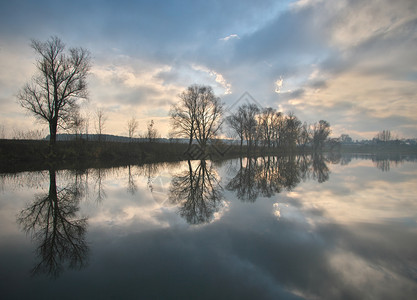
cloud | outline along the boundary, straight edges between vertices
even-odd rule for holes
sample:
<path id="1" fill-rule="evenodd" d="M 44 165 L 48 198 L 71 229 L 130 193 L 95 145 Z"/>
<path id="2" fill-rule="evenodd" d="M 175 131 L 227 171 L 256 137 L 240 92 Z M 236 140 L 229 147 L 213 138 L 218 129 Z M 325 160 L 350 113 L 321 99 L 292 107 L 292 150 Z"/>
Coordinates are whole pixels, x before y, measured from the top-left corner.
<path id="1" fill-rule="evenodd" d="M 223 38 L 221 38 L 218 40 L 224 41 L 228 41 L 232 39 L 240 39 L 240 37 L 236 34 L 232 34 L 230 35 L 229 35 Z"/>
<path id="2" fill-rule="evenodd" d="M 279 94 L 281 91 L 281 89 L 283 85 L 283 78 L 281 77 L 275 81 L 275 87 L 276 85 L 275 92 Z"/>
<path id="3" fill-rule="evenodd" d="M 227 82 L 223 75 L 213 70 L 207 68 L 207 67 L 200 65 L 192 65 L 192 68 L 195 70 L 204 72 L 214 79 L 214 81 L 224 89 L 224 94 L 231 94 L 231 90 L 232 86 L 231 84 Z"/>
<path id="4" fill-rule="evenodd" d="M 415 136 L 417 132 L 412 133 L 407 129 L 417 121 L 412 112 L 416 98 L 415 71 L 417 67 L 412 49 L 417 47 L 416 28 L 415 5 L 413 1 L 402 1 L 398 3 L 382 1 L 372 1 L 362 5 L 354 1 L 334 2 L 312 1 L 298 2 L 295 8 L 280 15 L 272 22 L 251 35 L 242 37 L 235 48 L 236 56 L 241 63 L 252 69 L 261 62 L 268 67 L 261 71 L 252 72 L 253 86 L 269 87 L 265 80 L 270 82 L 270 93 L 263 92 L 266 103 L 280 106 L 294 111 L 306 120 L 311 122 L 318 119 L 327 119 L 333 124 L 356 131 L 368 132 L 370 127 L 384 126 L 384 120 L 405 136 Z M 295 94 L 283 93 L 281 82 L 276 75 L 285 76 L 287 91 L 304 91 Z M 285 31 L 294 27 L 290 34 Z M 255 75 L 262 71 L 261 78 Z M 401 127 L 399 119 L 404 123 Z"/>
<path id="5" fill-rule="evenodd" d="M 67 9 L 68 13 L 55 17 L 62 7 L 59 3 L 53 6 L 46 1 L 38 1 L 36 5 L 22 2 L 2 3 L 0 8 L 0 32 L 2 39 L 0 45 L 2 70 L 19 70 L 19 75 L 10 75 L 5 71 L 0 72 L 1 99 L 6 99 L 22 85 L 18 82 L 31 75 L 34 60 L 28 45 L 30 38 L 46 39 L 53 34 L 60 35 L 69 46 L 83 46 L 90 50 L 94 58 L 93 74 L 90 84 L 91 101 L 123 110 L 138 104 L 137 111 L 153 111 L 144 109 L 149 103 L 161 105 L 160 113 L 167 112 L 167 104 L 174 102 L 178 93 L 192 83 L 211 85 L 224 101 L 232 103 L 247 90 L 264 106 L 280 107 L 296 112 L 301 120 L 311 121 L 330 119 L 336 124 L 353 120 L 352 115 L 372 118 L 375 125 L 383 126 L 382 118 L 388 117 L 407 120 L 405 124 L 395 126 L 401 133 L 417 137 L 417 132 L 410 129 L 415 121 L 409 112 L 416 100 L 414 86 L 417 79 L 417 66 L 413 49 L 417 48 L 417 33 L 416 2 L 411 0 L 392 1 L 374 0 L 364 3 L 352 0 L 336 1 L 301 0 L 293 3 L 270 1 L 255 3 L 251 1 L 209 3 L 205 1 L 193 1 L 189 3 L 136 2 L 108 3 L 98 7 L 91 3 L 83 4 L 84 10 L 76 10 L 77 1 Z M 367 131 L 365 121 L 356 118 L 353 124 L 338 124 L 341 127 Z M 14 52 L 15 62 L 13 67 L 7 57 Z M 4 101 L 0 107 L 6 108 Z"/>

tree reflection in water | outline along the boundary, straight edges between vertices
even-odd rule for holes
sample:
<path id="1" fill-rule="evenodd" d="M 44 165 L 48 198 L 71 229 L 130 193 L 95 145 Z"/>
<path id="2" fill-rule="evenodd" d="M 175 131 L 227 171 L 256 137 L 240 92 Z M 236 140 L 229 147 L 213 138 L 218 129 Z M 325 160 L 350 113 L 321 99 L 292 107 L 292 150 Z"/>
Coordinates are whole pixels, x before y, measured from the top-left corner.
<path id="1" fill-rule="evenodd" d="M 240 158 L 239 163 L 240 167 L 236 174 L 229 182 L 226 186 L 226 190 L 235 191 L 239 200 L 247 202 L 255 202 L 259 196 L 266 197 L 271 197 L 280 192 L 284 189 L 291 190 L 297 186 L 301 180 L 309 178 L 317 179 L 321 183 L 328 180 L 330 171 L 327 166 L 325 157 L 321 154 L 317 154 L 312 156 L 294 156 L 272 157 L 256 157 Z"/>
<path id="2" fill-rule="evenodd" d="M 321 153 L 314 153 L 312 157 L 312 171 L 313 177 L 315 180 L 316 178 L 319 183 L 323 183 L 329 179 L 329 174 L 330 172 L 328 167 L 327 166 L 326 161 L 323 154 Z"/>
<path id="3" fill-rule="evenodd" d="M 252 202 L 256 201 L 257 197 L 258 197 L 259 191 L 256 186 L 255 179 L 257 171 L 256 159 L 250 158 L 246 158 L 246 163 L 247 164 L 243 165 L 243 158 L 240 158 L 240 168 L 237 173 L 235 177 L 227 184 L 226 189 L 233 191 L 236 191 L 238 198 L 243 201 Z"/>
<path id="4" fill-rule="evenodd" d="M 222 197 L 222 191 L 217 174 L 210 163 L 205 160 L 200 160 L 197 165 L 193 166 L 192 162 L 188 159 L 188 170 L 179 175 L 173 176 L 170 187 L 169 196 L 171 203 L 179 205 L 179 212 L 182 217 L 184 217 L 189 224 L 197 224 L 206 223 L 212 220 L 215 213 L 220 209 Z"/>
<path id="5" fill-rule="evenodd" d="M 239 170 L 235 170 L 236 174 L 226 185 L 226 190 L 235 191 L 239 200 L 247 202 L 255 202 L 259 196 L 266 197 L 271 197 L 280 192 L 284 189 L 291 190 L 297 186 L 301 180 L 312 178 L 317 180 L 321 183 L 329 179 L 329 171 L 324 156 L 319 154 L 311 156 L 256 157 L 239 158 Z M 222 198 L 222 190 L 217 173 L 213 170 L 213 166 L 204 160 L 200 160 L 197 165 L 193 166 L 192 162 L 188 160 L 188 170 L 179 175 L 173 176 L 170 187 L 169 196 L 171 203 L 178 205 L 180 214 L 190 224 L 199 224 L 208 222 L 212 220 L 215 212 L 219 210 Z"/>
<path id="6" fill-rule="evenodd" d="M 57 188 L 55 170 L 49 170 L 50 185 L 49 186 L 49 193 L 36 196 L 35 199 L 28 207 L 21 211 L 18 217 L 18 221 L 26 233 L 31 235 L 34 241 L 38 244 L 37 253 L 39 257 L 39 261 L 32 270 L 32 274 L 45 273 L 53 277 L 58 277 L 63 270 L 66 264 L 71 268 L 82 268 L 86 263 L 86 258 L 89 250 L 85 240 L 85 236 L 87 224 L 87 218 L 78 218 L 79 204 L 82 193 L 80 185 L 75 184 L 69 185 L 64 188 Z"/>

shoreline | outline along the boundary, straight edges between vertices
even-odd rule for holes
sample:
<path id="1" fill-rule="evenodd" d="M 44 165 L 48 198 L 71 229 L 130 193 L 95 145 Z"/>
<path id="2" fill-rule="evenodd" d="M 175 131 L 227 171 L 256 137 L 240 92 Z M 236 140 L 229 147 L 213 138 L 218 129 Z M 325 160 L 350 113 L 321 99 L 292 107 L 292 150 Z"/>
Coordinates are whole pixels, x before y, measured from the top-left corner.
<path id="1" fill-rule="evenodd" d="M 313 154 L 310 148 L 299 149 L 271 148 L 256 147 L 250 151 L 245 147 L 241 149 L 238 145 L 217 144 L 210 146 L 206 152 L 202 153 L 197 145 L 193 145 L 190 150 L 186 143 L 134 142 L 104 142 L 80 140 L 76 141 L 57 141 L 55 155 L 50 155 L 49 141 L 29 140 L 0 140 L 0 172 L 7 173 L 44 170 L 52 168 L 57 169 L 78 169 L 140 165 L 148 163 L 176 162 L 190 159 L 195 160 L 201 159 L 220 160 L 250 156 L 308 155 Z M 323 149 L 323 153 L 343 154 L 396 155 L 417 155 L 417 146 L 405 145 L 388 145 L 352 145 L 337 147 L 332 149 L 328 148 Z"/>

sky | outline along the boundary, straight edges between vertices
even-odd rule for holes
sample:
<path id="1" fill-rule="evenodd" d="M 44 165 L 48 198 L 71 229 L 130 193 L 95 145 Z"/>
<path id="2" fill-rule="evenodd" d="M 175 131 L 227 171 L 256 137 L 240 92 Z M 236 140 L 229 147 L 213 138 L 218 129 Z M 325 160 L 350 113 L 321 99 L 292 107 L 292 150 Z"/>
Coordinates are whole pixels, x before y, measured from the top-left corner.
<path id="1" fill-rule="evenodd" d="M 98 1 L 15 0 L 0 2 L 0 125 L 5 136 L 10 138 L 18 130 L 44 129 L 47 135 L 47 125 L 41 123 L 19 106 L 16 95 L 26 82 L 30 81 L 35 72 L 36 55 L 30 45 L 32 39 L 46 41 L 52 36 L 59 36 L 68 47 L 83 47 L 91 52 L 92 66 L 88 80 L 89 100 L 80 102 L 84 116 L 89 118 L 89 132 L 94 132 L 94 117 L 96 109 L 102 109 L 107 117 L 104 133 L 128 136 L 127 122 L 134 116 L 139 122 L 139 132 L 144 134 L 148 121 L 153 120 L 161 136 L 167 137 L 170 131 L 169 108 L 179 100 L 178 95 L 192 84 L 209 85 L 222 100 L 228 113 L 236 103 L 252 101 L 263 107 L 273 107 L 285 113 L 293 112 L 302 122 L 313 123 L 323 119 L 331 124 L 333 138 L 347 133 L 354 139 L 372 139 L 379 131 L 388 130 L 400 138 L 417 138 L 417 0 L 351 0 L 329 1 L 322 0 L 276 1 L 225 0 L 221 1 Z"/>

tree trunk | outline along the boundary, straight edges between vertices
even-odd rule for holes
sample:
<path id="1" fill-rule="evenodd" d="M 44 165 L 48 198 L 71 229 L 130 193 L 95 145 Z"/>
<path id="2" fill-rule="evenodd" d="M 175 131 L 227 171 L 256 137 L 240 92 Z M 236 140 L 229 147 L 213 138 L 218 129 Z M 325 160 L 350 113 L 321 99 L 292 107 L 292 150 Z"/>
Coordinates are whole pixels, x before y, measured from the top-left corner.
<path id="1" fill-rule="evenodd" d="M 191 148 L 192 142 L 193 140 L 192 135 L 190 135 L 188 147 L 188 150 L 192 149 Z"/>
<path id="2" fill-rule="evenodd" d="M 54 154 L 55 153 L 55 149 L 57 133 L 57 119 L 52 119 L 49 124 L 50 134 L 49 146 L 50 150 L 50 154 Z"/>

